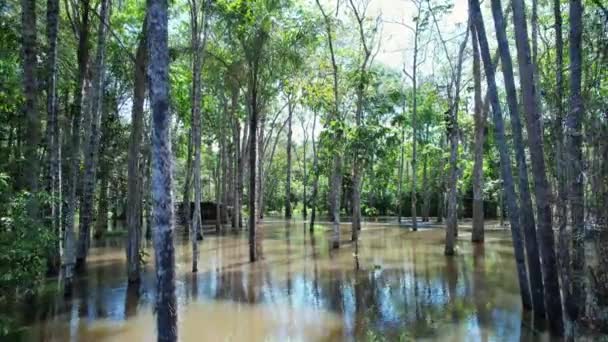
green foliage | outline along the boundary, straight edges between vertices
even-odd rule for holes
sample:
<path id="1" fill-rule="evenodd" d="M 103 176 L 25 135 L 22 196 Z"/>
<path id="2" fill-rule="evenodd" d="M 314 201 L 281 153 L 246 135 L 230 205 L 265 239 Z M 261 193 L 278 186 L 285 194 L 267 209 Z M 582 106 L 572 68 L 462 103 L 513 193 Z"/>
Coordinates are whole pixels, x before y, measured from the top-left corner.
<path id="1" fill-rule="evenodd" d="M 2 202 L 0 210 L 0 301 L 32 294 L 43 279 L 46 269 L 46 254 L 50 247 L 54 245 L 56 237 L 41 221 L 31 218 L 27 211 L 27 207 L 34 201 L 39 205 L 47 202 L 44 194 L 38 195 L 33 195 L 23 192 L 13 195 L 9 202 Z"/>
<path id="2" fill-rule="evenodd" d="M 48 251 L 55 245 L 57 237 L 48 227 L 44 225 L 44 220 L 38 220 L 31 217 L 28 213 L 30 206 L 44 207 L 48 205 L 49 199 L 46 193 L 32 194 L 26 192 L 12 193 L 10 189 L 12 180 L 4 173 L 0 173 L 0 307 L 4 307 L 13 303 L 18 300 L 35 293 L 44 280 L 47 264 Z M 9 316 L 0 316 L 0 336 L 6 335 L 15 329 L 15 321 Z"/>

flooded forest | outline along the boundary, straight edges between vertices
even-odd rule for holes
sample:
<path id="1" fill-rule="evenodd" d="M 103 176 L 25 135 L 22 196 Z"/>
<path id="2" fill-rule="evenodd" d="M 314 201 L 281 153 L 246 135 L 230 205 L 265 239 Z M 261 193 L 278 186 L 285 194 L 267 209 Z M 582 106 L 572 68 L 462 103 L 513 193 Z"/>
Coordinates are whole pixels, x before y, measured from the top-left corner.
<path id="1" fill-rule="evenodd" d="M 608 341 L 608 3 L 600 0 L 7 0 L 0 2 L 0 341 Z"/>

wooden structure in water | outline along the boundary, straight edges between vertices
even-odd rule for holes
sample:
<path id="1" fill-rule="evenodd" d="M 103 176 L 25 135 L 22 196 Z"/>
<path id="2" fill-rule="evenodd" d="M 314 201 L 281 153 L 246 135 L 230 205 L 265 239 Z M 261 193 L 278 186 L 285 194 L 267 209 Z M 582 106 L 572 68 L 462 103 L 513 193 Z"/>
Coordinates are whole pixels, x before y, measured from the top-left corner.
<path id="1" fill-rule="evenodd" d="M 208 225 L 215 224 L 218 219 L 217 216 L 217 206 L 215 202 L 207 201 L 201 203 L 201 216 L 203 225 Z M 222 223 L 225 224 L 229 223 L 229 219 L 232 214 L 231 207 L 226 206 L 220 203 L 219 205 L 220 209 L 220 218 Z M 177 211 L 180 223 L 184 223 L 186 218 L 185 215 L 186 210 L 183 202 L 178 203 Z M 194 202 L 190 202 L 190 219 L 192 219 L 194 211 Z"/>

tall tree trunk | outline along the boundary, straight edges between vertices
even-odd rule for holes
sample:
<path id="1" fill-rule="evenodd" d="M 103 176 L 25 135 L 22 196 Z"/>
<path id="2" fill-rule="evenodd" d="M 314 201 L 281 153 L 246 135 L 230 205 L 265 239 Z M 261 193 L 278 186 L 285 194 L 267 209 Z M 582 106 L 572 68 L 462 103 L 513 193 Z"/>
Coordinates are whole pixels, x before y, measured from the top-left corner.
<path id="1" fill-rule="evenodd" d="M 471 34 L 473 50 L 473 66 L 474 88 L 474 121 L 475 129 L 474 157 L 473 180 L 473 213 L 472 242 L 484 242 L 484 203 L 483 186 L 484 182 L 483 173 L 483 160 L 485 132 L 486 112 L 482 109 L 481 71 L 479 51 L 477 40 L 477 34 L 475 29 L 475 25 L 471 25 Z"/>
<path id="2" fill-rule="evenodd" d="M 218 173 L 220 181 L 220 202 L 224 209 L 220 211 L 220 232 L 224 233 L 224 222 L 228 222 L 227 213 L 227 206 L 229 202 L 228 193 L 229 174 L 228 163 L 228 156 L 229 142 L 227 142 L 226 126 L 225 124 L 229 115 L 227 106 L 224 106 L 224 117 L 220 119 L 220 153 L 221 159 L 220 172 Z"/>
<path id="3" fill-rule="evenodd" d="M 234 173 L 234 185 L 232 225 L 232 228 L 236 230 L 241 227 L 241 216 L 242 182 L 242 157 L 240 147 L 241 144 L 240 139 L 241 132 L 239 119 L 235 116 L 236 111 L 236 107 L 238 104 L 238 88 L 233 88 L 231 102 L 231 116 L 233 123 L 232 127 L 233 131 L 234 155 L 235 172 Z"/>
<path id="4" fill-rule="evenodd" d="M 586 299 L 585 284 L 585 254 L 584 237 L 585 231 L 584 202 L 584 163 L 582 151 L 582 125 L 584 113 L 584 104 L 581 92 L 582 72 L 582 36 L 583 30 L 582 17 L 583 9 L 581 0 L 569 0 L 569 17 L 570 29 L 569 36 L 570 74 L 570 95 L 569 112 L 566 119 L 567 159 L 568 203 L 570 207 L 572 232 L 572 257 L 571 264 L 572 270 L 571 277 L 572 291 L 565 291 L 570 300 L 566 300 L 566 310 L 570 320 L 576 321 L 584 311 Z"/>
<path id="5" fill-rule="evenodd" d="M 292 100 L 291 95 L 288 95 L 288 115 L 287 124 L 288 128 L 287 133 L 287 169 L 286 174 L 287 172 L 285 187 L 285 219 L 291 219 L 292 215 L 291 198 L 291 189 L 292 167 L 292 119 L 294 107 Z"/>
<path id="6" fill-rule="evenodd" d="M 194 209 L 191 233 L 192 257 L 192 272 L 198 272 L 198 259 L 199 255 L 198 246 L 198 241 L 199 235 L 202 239 L 202 228 L 201 205 L 202 196 L 201 191 L 201 99 L 202 95 L 201 76 L 202 69 L 201 62 L 201 39 L 200 35 L 201 31 L 199 16 L 200 7 L 196 0 L 189 1 L 190 6 L 191 22 L 192 66 L 191 112 L 192 131 L 194 151 L 193 177 L 194 181 Z"/>
<path id="7" fill-rule="evenodd" d="M 463 58 L 469 34 L 469 29 L 467 25 L 467 30 L 465 34 L 465 38 L 460 46 L 457 63 L 457 67 L 452 76 L 452 80 L 448 92 L 448 97 L 450 97 L 449 106 L 449 113 L 448 134 L 450 145 L 450 167 L 448 201 L 445 255 L 454 255 L 454 248 L 458 227 L 458 214 L 457 209 L 458 181 L 459 173 L 457 161 L 458 157 L 458 146 L 460 133 L 458 123 L 458 114 L 460 98 L 460 89 Z M 472 24 L 470 16 L 468 25 Z M 450 94 L 452 89 L 454 89 L 454 95 Z"/>
<path id="8" fill-rule="evenodd" d="M 85 266 L 90 242 L 90 232 L 93 219 L 93 211 L 96 180 L 97 163 L 100 137 L 102 133 L 100 129 L 102 112 L 104 112 L 103 103 L 105 79 L 104 75 L 105 69 L 105 47 L 107 18 L 109 17 L 109 0 L 101 0 L 100 22 L 98 26 L 97 44 L 97 48 L 93 73 L 92 96 L 90 110 L 90 116 L 91 120 L 88 134 L 84 134 L 88 139 L 84 154 L 84 166 L 83 185 L 81 201 L 81 207 L 79 219 L 80 224 L 76 268 L 81 269 Z"/>
<path id="9" fill-rule="evenodd" d="M 317 114 L 315 110 L 313 118 L 312 137 L 313 159 L 313 177 L 314 175 L 313 184 L 311 198 L 311 213 L 310 224 L 309 229 L 311 233 L 314 231 L 314 225 L 316 217 L 317 201 L 318 192 L 319 170 L 318 160 L 317 147 L 315 137 L 315 131 L 317 118 Z"/>
<path id="10" fill-rule="evenodd" d="M 107 166 L 103 166 L 99 176 L 100 180 L 99 193 L 98 207 L 97 212 L 97 216 L 95 224 L 94 238 L 99 239 L 103 237 L 107 232 L 108 226 L 108 192 L 109 186 L 108 177 Z"/>
<path id="11" fill-rule="evenodd" d="M 170 125 L 171 119 L 169 109 L 169 59 L 168 36 L 168 5 L 166 0 L 148 0 L 149 73 L 150 87 L 150 105 L 153 119 L 152 142 L 152 184 L 154 239 L 156 280 L 156 301 L 157 341 L 162 342 L 177 342 L 177 303 L 175 291 L 175 253 L 173 243 L 174 229 L 173 224 L 174 220 L 172 188 L 172 161 Z"/>
<path id="12" fill-rule="evenodd" d="M 520 220 L 525 236 L 525 244 L 532 296 L 532 308 L 537 317 L 545 317 L 544 292 L 542 284 L 542 272 L 539 255 L 536 230 L 529 185 L 521 122 L 513 73 L 512 62 L 506 32 L 506 28 L 500 0 L 492 0 L 492 8 L 500 56 L 508 103 L 518 171 L 519 185 Z"/>
<path id="13" fill-rule="evenodd" d="M 193 156 L 192 149 L 193 145 L 192 126 L 188 133 L 187 155 L 186 168 L 186 173 L 185 177 L 183 194 L 182 203 L 182 210 L 181 214 L 183 215 L 184 225 L 187 231 L 191 230 L 190 229 L 192 217 L 191 208 L 191 197 L 192 175 L 192 170 Z"/>
<path id="14" fill-rule="evenodd" d="M 83 104 L 88 74 L 90 46 L 88 41 L 89 35 L 90 5 L 89 0 L 84 0 L 80 2 L 81 9 L 80 14 L 77 55 L 78 65 L 77 86 L 72 111 L 72 127 L 70 147 L 69 164 L 69 169 L 67 189 L 67 198 L 64 204 L 64 248 L 65 250 L 63 263 L 64 267 L 65 289 L 66 294 L 70 294 L 73 276 L 73 272 L 76 254 L 76 245 L 74 229 L 74 219 L 77 202 L 77 192 L 81 159 L 80 149 L 81 141 L 81 132 Z"/>
<path id="15" fill-rule="evenodd" d="M 249 125 L 249 120 L 245 120 L 243 130 L 242 144 L 241 149 L 239 154 L 240 158 L 239 161 L 237 179 L 238 194 L 240 203 L 239 210 L 239 229 L 243 228 L 243 213 L 242 206 L 246 203 L 244 202 L 245 184 L 245 172 L 248 172 L 249 146 L 250 139 L 248 135 L 250 130 Z M 251 107 L 248 104 L 247 108 Z"/>
<path id="16" fill-rule="evenodd" d="M 569 297 L 570 287 L 564 284 L 571 284 L 569 273 L 570 273 L 570 236 L 567 229 L 567 200 L 566 173 L 565 169 L 563 119 L 564 112 L 563 105 L 563 52 L 564 46 L 562 32 L 561 0 L 554 0 L 553 5 L 555 25 L 556 75 L 556 115 L 554 125 L 554 141 L 556 161 L 557 192 L 556 205 L 556 217 L 559 230 L 558 240 L 560 272 L 560 276 L 563 287 L 563 294 L 566 299 Z"/>
<path id="17" fill-rule="evenodd" d="M 399 171 L 398 190 L 397 194 L 398 198 L 397 220 L 400 225 L 401 220 L 403 205 L 403 185 L 404 167 L 405 153 L 404 155 L 405 149 L 405 123 L 403 120 L 401 129 L 400 150 Z M 403 112 L 404 117 L 405 115 L 406 107 L 404 101 Z"/>
<path id="18" fill-rule="evenodd" d="M 108 229 L 108 212 L 109 208 L 108 195 L 109 187 L 110 167 L 108 159 L 108 151 L 111 139 L 110 134 L 103 134 L 100 141 L 99 158 L 99 175 L 98 177 L 100 181 L 99 192 L 99 197 L 97 209 L 97 216 L 95 220 L 94 238 L 99 239 L 107 233 Z M 112 120 L 118 120 L 119 108 L 113 108 L 112 115 L 107 115 L 102 123 L 102 131 L 108 133 L 110 132 L 109 123 Z"/>
<path id="19" fill-rule="evenodd" d="M 308 124 L 303 117 L 300 122 L 303 134 L 302 149 L 302 162 L 303 180 L 303 184 L 302 203 L 303 207 L 302 214 L 303 220 L 306 220 L 308 216 L 308 199 L 309 201 L 308 192 L 310 174 L 309 170 L 307 166 L 308 155 L 308 144 L 309 140 L 308 129 Z"/>
<path id="20" fill-rule="evenodd" d="M 437 196 L 438 194 L 437 203 L 437 214 L 436 223 L 442 223 L 445 213 L 445 178 L 442 171 L 438 174 L 437 185 L 438 191 Z M 440 163 L 439 170 L 443 170 L 445 166 L 445 159 L 442 155 L 440 158 Z M 440 149 L 443 150 L 445 143 L 444 137 L 441 135 L 440 142 Z"/>
<path id="21" fill-rule="evenodd" d="M 151 194 L 152 184 L 152 177 L 151 158 L 152 160 L 151 151 L 151 133 L 152 125 L 150 124 L 145 132 L 145 146 L 144 150 L 145 160 L 144 168 L 145 172 L 145 179 L 143 187 L 144 195 L 143 201 L 144 199 L 145 221 L 146 227 L 145 238 L 148 240 L 152 239 L 153 234 L 152 231 L 152 198 Z"/>
<path id="22" fill-rule="evenodd" d="M 367 72 L 370 65 L 371 51 L 365 34 L 364 23 L 366 20 L 366 11 L 357 7 L 353 1 L 349 0 L 351 7 L 358 25 L 359 33 L 359 37 L 363 53 L 362 60 L 358 72 L 358 81 L 356 95 L 356 115 L 355 120 L 357 129 L 360 129 L 364 123 L 363 120 L 363 108 L 365 100 L 365 93 L 367 82 Z M 361 230 L 361 194 L 363 170 L 365 166 L 359 154 L 360 152 L 356 148 L 353 163 L 353 181 L 352 204 L 352 232 L 351 241 L 358 241 L 358 231 Z"/>
<path id="23" fill-rule="evenodd" d="M 251 64 L 249 80 L 250 95 L 249 142 L 249 156 L 248 160 L 249 172 L 249 187 L 248 191 L 249 211 L 248 227 L 249 231 L 249 258 L 251 263 L 257 261 L 256 240 L 257 218 L 256 204 L 257 206 L 256 186 L 259 175 L 257 175 L 257 142 L 258 136 L 257 132 L 258 118 L 258 96 L 257 92 L 258 78 L 258 65 L 256 60 Z"/>
<path id="24" fill-rule="evenodd" d="M 221 204 L 221 175 L 222 155 L 221 151 L 218 151 L 216 163 L 213 168 L 214 183 L 215 199 L 215 205 L 216 213 L 215 217 L 216 235 L 219 236 L 222 231 Z"/>
<path id="25" fill-rule="evenodd" d="M 341 205 L 340 205 L 342 185 L 342 158 L 341 153 L 334 153 L 330 179 L 330 187 L 329 204 L 333 235 L 332 236 L 332 248 L 336 249 L 340 247 L 340 213 Z M 341 120 L 340 109 L 338 81 L 338 70 L 334 50 L 334 45 L 332 33 L 331 21 L 318 0 L 315 1 L 323 16 L 324 20 L 333 73 L 333 92 L 334 98 L 332 118 L 339 121 Z M 342 136 L 340 132 L 335 132 L 333 139 L 339 145 L 342 140 Z"/>
<path id="26" fill-rule="evenodd" d="M 419 20 L 416 21 L 414 44 L 414 54 L 411 80 L 412 78 L 412 91 L 413 95 L 412 104 L 412 156 L 411 165 L 412 169 L 411 192 L 411 206 L 412 228 L 413 231 L 417 231 L 417 214 L 416 210 L 417 204 L 417 195 L 416 191 L 417 183 L 417 86 L 418 48 L 419 33 L 420 27 Z M 418 12 L 420 15 L 420 10 Z"/>
<path id="27" fill-rule="evenodd" d="M 23 177 L 22 186 L 31 193 L 36 193 L 38 189 L 39 164 L 38 159 L 38 147 L 40 140 L 40 117 L 37 111 L 37 95 L 38 89 L 37 66 L 37 57 L 36 0 L 21 0 L 21 19 L 23 67 L 23 89 L 24 99 L 23 108 L 25 116 L 25 140 L 26 144 L 24 153 L 25 161 L 25 165 L 22 176 Z M 27 207 L 31 217 L 38 217 L 37 206 L 34 204 Z"/>
<path id="28" fill-rule="evenodd" d="M 495 78 L 494 69 L 491 61 L 490 52 L 480 7 L 478 0 L 470 0 L 469 3 L 473 24 L 475 25 L 481 56 L 487 81 L 488 89 L 493 115 L 495 138 L 499 148 L 501 177 L 503 181 L 503 188 L 507 198 L 508 211 L 511 227 L 511 231 L 518 275 L 518 278 L 522 300 L 524 308 L 530 308 L 531 304 L 530 291 L 526 271 L 523 238 L 520 225 L 519 212 L 511 170 L 511 164 L 507 148 L 503 119 L 499 101 Z"/>
<path id="29" fill-rule="evenodd" d="M 552 227 L 551 196 L 551 189 L 547 180 L 541 124 L 542 120 L 539 111 L 538 96 L 533 77 L 534 69 L 530 59 L 530 51 L 525 13 L 525 6 L 523 0 L 512 0 L 513 17 L 519 68 L 520 82 L 523 101 L 523 108 L 526 114 L 526 123 L 534 182 L 534 188 L 537 210 L 538 225 L 542 260 L 546 308 L 551 332 L 555 335 L 559 336 L 563 335 L 563 322 L 561 298 L 556 260 L 554 235 Z"/>
<path id="30" fill-rule="evenodd" d="M 49 181 L 48 188 L 50 192 L 51 200 L 51 213 L 53 234 L 57 237 L 57 241 L 53 247 L 49 254 L 49 263 L 51 266 L 51 271 L 54 275 L 59 271 L 62 246 L 62 233 L 61 226 L 62 210 L 61 206 L 62 200 L 61 148 L 61 142 L 59 122 L 58 118 L 57 81 L 57 47 L 59 24 L 59 0 L 47 0 L 47 41 L 48 45 L 47 58 L 47 71 L 48 75 L 47 84 L 47 106 L 48 124 L 50 133 L 49 150 Z"/>
<path id="31" fill-rule="evenodd" d="M 256 153 L 257 160 L 256 185 L 257 189 L 256 192 L 256 207 L 257 211 L 255 213 L 257 222 L 262 221 L 264 214 L 264 161 L 265 121 L 265 113 L 258 109 L 257 118 L 258 116 L 257 138 L 256 142 L 257 146 L 257 155 Z"/>
<path id="32" fill-rule="evenodd" d="M 128 158 L 127 213 L 126 212 L 128 235 L 126 252 L 127 260 L 127 271 L 128 281 L 132 283 L 139 282 L 141 273 L 140 264 L 141 226 L 140 218 L 142 210 L 142 198 L 140 198 L 142 185 L 140 171 L 140 162 L 141 146 L 143 137 L 144 115 L 144 105 L 147 79 L 146 75 L 147 59 L 147 31 L 146 22 L 144 21 L 141 37 L 137 48 L 134 68 L 133 103 L 131 117 L 132 126 L 129 143 Z"/>
<path id="33" fill-rule="evenodd" d="M 428 182 L 428 151 L 425 151 L 423 158 L 423 182 L 422 180 L 423 195 L 422 222 L 429 222 L 430 200 L 430 188 Z M 426 123 L 425 128 L 425 144 L 428 144 L 429 140 L 429 125 L 430 124 Z"/>

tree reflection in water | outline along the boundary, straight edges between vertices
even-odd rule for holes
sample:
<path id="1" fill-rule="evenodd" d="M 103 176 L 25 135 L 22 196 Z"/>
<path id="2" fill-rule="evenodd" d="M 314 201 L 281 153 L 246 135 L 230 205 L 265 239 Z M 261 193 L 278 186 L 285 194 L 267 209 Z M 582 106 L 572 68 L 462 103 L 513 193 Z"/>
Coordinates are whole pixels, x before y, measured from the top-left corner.
<path id="1" fill-rule="evenodd" d="M 187 237 L 176 240 L 177 291 L 179 310 L 184 312 L 182 325 L 189 324 L 189 315 L 198 315 L 199 323 L 185 328 L 182 336 L 209 337 L 209 329 L 219 338 L 223 336 L 245 336 L 250 340 L 264 340 L 268 338 L 296 337 L 305 340 L 327 339 L 336 340 L 422 338 L 438 340 L 517 340 L 534 336 L 523 323 L 509 233 L 504 231 L 488 231 L 485 245 L 471 245 L 468 228 L 464 226 L 459 237 L 460 253 L 452 258 L 443 256 L 443 228 L 432 228 L 414 233 L 388 224 L 365 224 L 357 246 L 344 241 L 341 250 L 330 250 L 331 226 L 320 225 L 311 234 L 304 223 L 267 220 L 260 229 L 258 248 L 262 257 L 256 264 L 249 263 L 246 233 L 211 236 L 201 244 L 199 273 L 192 274 L 189 268 L 191 255 Z M 141 283 L 127 286 L 124 254 L 121 243 L 106 243 L 92 247 L 88 270 L 75 281 L 74 298 L 63 305 L 57 305 L 61 293 L 51 293 L 25 309 L 26 315 L 20 318 L 30 327 L 23 334 L 34 340 L 62 340 L 71 338 L 90 341 L 131 330 L 154 330 L 153 320 L 147 320 L 153 306 L 155 285 L 152 260 L 148 260 Z M 343 225 L 345 238 L 351 225 Z"/>

